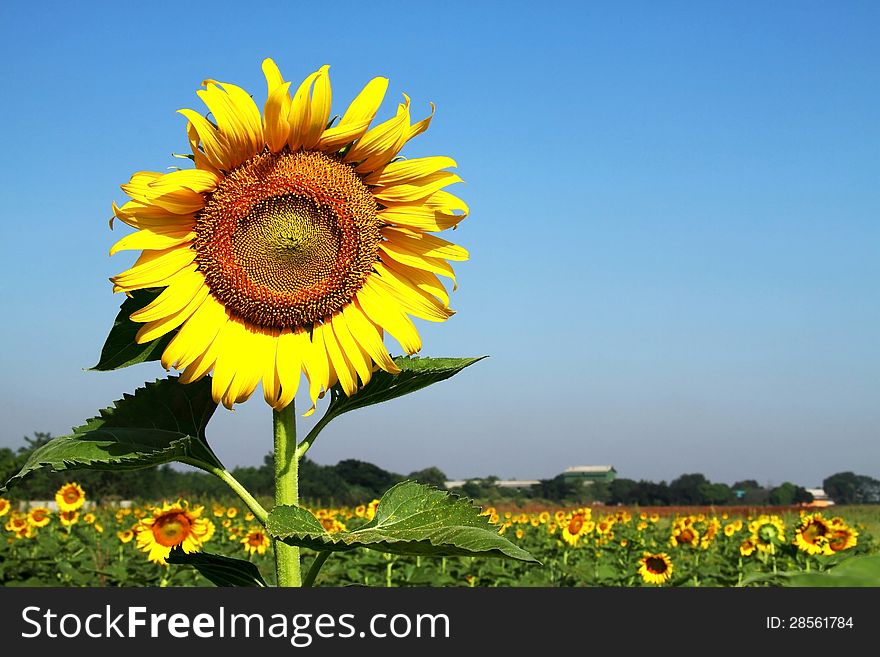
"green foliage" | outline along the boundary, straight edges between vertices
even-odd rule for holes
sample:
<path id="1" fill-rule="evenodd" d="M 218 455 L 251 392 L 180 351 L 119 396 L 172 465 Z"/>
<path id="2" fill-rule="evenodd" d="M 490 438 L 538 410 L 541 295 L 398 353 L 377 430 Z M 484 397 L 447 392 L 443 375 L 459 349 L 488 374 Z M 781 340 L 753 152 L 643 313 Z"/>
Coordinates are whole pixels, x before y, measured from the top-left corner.
<path id="1" fill-rule="evenodd" d="M 515 545 L 501 535 L 469 500 L 414 482 L 401 482 L 382 496 L 373 519 L 365 525 L 354 530 L 330 534 L 310 512 L 299 507 L 289 506 L 276 507 L 270 513 L 267 528 L 270 534 L 286 543 L 317 550 L 344 551 L 359 547 L 397 554 L 441 556 L 457 555 L 505 557 L 528 562 L 537 562 L 529 553 Z"/>
<path id="2" fill-rule="evenodd" d="M 813 496 L 805 489 L 790 482 L 785 482 L 770 491 L 768 500 L 771 505 L 783 506 L 787 506 L 800 503 L 808 503 L 813 501 Z"/>
<path id="3" fill-rule="evenodd" d="M 225 556 L 201 552 L 187 553 L 178 547 L 171 551 L 167 559 L 168 563 L 192 566 L 207 579 L 217 586 L 222 587 L 263 587 L 267 586 L 258 568 L 252 563 L 248 561 Z"/>
<path id="4" fill-rule="evenodd" d="M 823 572 L 798 573 L 784 579 L 781 583 L 786 586 L 797 587 L 876 587 L 880 586 L 880 555 L 863 555 L 852 557 L 844 560 L 838 565 Z"/>
<path id="5" fill-rule="evenodd" d="M 59 471 L 82 468 L 112 470 L 139 469 L 176 460 L 207 468 L 222 466 L 207 444 L 204 429 L 216 407 L 211 397 L 209 378 L 184 386 L 174 377 L 145 385 L 132 395 L 127 394 L 112 407 L 101 410 L 99 415 L 74 430 L 71 435 L 52 439 L 34 450 L 16 475 L 8 480 L 3 489 L 37 469 L 44 468 Z"/>
<path id="6" fill-rule="evenodd" d="M 828 496 L 837 504 L 874 504 L 880 502 L 880 481 L 864 475 L 857 475 L 850 471 L 833 474 L 823 481 L 823 488 Z"/>
<path id="7" fill-rule="evenodd" d="M 469 366 L 487 357 L 471 358 L 439 358 L 417 357 L 398 357 L 393 360 L 402 371 L 394 376 L 381 370 L 374 373 L 370 381 L 355 394 L 350 397 L 346 396 L 338 383 L 331 390 L 331 402 L 320 424 L 324 425 L 336 417 L 344 413 L 394 399 L 417 391 L 433 384 L 450 378 Z"/>
<path id="8" fill-rule="evenodd" d="M 135 335 L 144 324 L 130 321 L 130 315 L 144 307 L 156 299 L 163 290 L 161 287 L 132 291 L 122 304 L 104 344 L 98 363 L 90 369 L 104 371 L 114 370 L 149 361 L 159 360 L 165 348 L 177 331 L 172 331 L 158 339 L 142 344 L 136 344 Z"/>

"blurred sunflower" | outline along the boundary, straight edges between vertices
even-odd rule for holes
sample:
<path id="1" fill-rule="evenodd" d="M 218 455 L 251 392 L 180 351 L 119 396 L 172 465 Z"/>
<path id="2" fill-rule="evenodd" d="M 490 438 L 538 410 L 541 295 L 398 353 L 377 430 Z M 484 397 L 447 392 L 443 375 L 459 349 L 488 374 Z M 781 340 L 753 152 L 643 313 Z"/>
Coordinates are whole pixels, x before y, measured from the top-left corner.
<path id="1" fill-rule="evenodd" d="M 78 523 L 79 519 L 79 511 L 73 510 L 69 510 L 67 511 L 61 511 L 59 514 L 59 520 L 62 525 L 66 527 L 72 526 Z"/>
<path id="2" fill-rule="evenodd" d="M 829 554 L 833 553 L 828 544 L 833 535 L 832 524 L 820 512 L 811 514 L 803 514 L 794 533 L 794 543 L 798 549 L 812 555 Z"/>
<path id="3" fill-rule="evenodd" d="M 135 536 L 135 532 L 130 529 L 118 531 L 117 536 L 121 543 L 125 544 L 131 542 Z"/>
<path id="4" fill-rule="evenodd" d="M 243 545 L 245 550 L 248 554 L 252 554 L 256 553 L 261 555 L 265 553 L 270 544 L 270 540 L 266 533 L 261 528 L 251 528 L 243 539 L 240 541 Z"/>
<path id="5" fill-rule="evenodd" d="M 837 552 L 857 546 L 858 531 L 848 525 L 840 519 L 832 519 L 831 534 L 828 540 L 828 547 L 833 552 Z"/>
<path id="6" fill-rule="evenodd" d="M 119 240 L 109 251 L 143 250 L 133 267 L 112 278 L 114 292 L 128 293 L 145 288 L 166 288 L 155 300 L 129 317 L 142 324 L 135 341 L 143 344 L 177 331 L 160 356 L 163 367 L 184 370 L 179 381 L 189 383 L 213 371 L 212 395 L 228 408 L 249 398 L 261 381 L 265 401 L 277 411 L 292 403 L 302 374 L 307 377 L 312 404 L 338 381 L 347 396 L 369 381 L 376 366 L 392 374 L 399 371 L 382 342 L 387 330 L 409 355 L 421 350 L 421 339 L 409 316 L 442 323 L 452 315 L 448 294 L 437 275 L 455 280 L 449 261 L 467 260 L 467 250 L 431 234 L 455 227 L 469 212 L 465 203 L 442 188 L 462 180 L 448 169 L 457 166 L 452 158 L 440 156 L 402 160 L 397 157 L 406 142 L 428 129 L 432 116 L 411 124 L 409 99 L 406 95 L 393 118 L 370 128 L 389 84 L 386 78 L 371 79 L 335 124 L 331 119 L 331 88 L 327 65 L 307 77 L 293 94 L 273 60 L 262 62 L 269 92 L 262 114 L 248 93 L 234 85 L 207 79 L 197 93 L 211 112 L 213 123 L 194 110 L 182 109 L 195 168 L 167 173 L 138 172 L 121 188 L 132 200 L 113 208 L 114 216 L 138 231 Z"/>
<path id="7" fill-rule="evenodd" d="M 651 584 L 663 584 L 671 578 L 673 570 L 673 565 L 669 556 L 665 553 L 656 553 L 656 554 L 645 552 L 643 556 L 639 561 L 639 567 L 638 572 L 644 582 Z"/>
<path id="8" fill-rule="evenodd" d="M 160 507 L 154 507 L 152 516 L 139 521 L 137 535 L 137 545 L 140 550 L 148 553 L 148 559 L 153 562 L 165 565 L 168 556 L 173 548 L 179 545 L 188 553 L 199 551 L 203 543 L 210 539 L 214 534 L 215 526 L 209 519 L 202 517 L 203 507 L 198 505 L 191 507 L 185 502 L 170 504 L 166 502 Z"/>
<path id="9" fill-rule="evenodd" d="M 55 500 L 58 506 L 61 511 L 75 511 L 82 507 L 85 502 L 85 492 L 76 482 L 71 482 L 63 485 L 55 494 Z"/>
<path id="10" fill-rule="evenodd" d="M 584 529 L 586 521 L 586 516 L 582 513 L 575 513 L 570 516 L 562 526 L 563 527 L 561 535 L 564 542 L 573 547 L 577 545 L 581 537 L 584 533 Z"/>
<path id="11" fill-rule="evenodd" d="M 49 509 L 45 507 L 34 507 L 28 511 L 28 522 L 34 527 L 45 527 L 51 522 L 51 513 Z"/>
<path id="12" fill-rule="evenodd" d="M 0 498 L 0 517 L 5 516 L 10 510 L 11 504 L 8 500 L 4 498 Z"/>
<path id="13" fill-rule="evenodd" d="M 752 542 L 758 550 L 771 554 L 775 554 L 777 549 L 785 540 L 784 531 L 785 529 L 783 520 L 779 516 L 773 515 L 762 515 L 750 522 L 749 527 Z"/>

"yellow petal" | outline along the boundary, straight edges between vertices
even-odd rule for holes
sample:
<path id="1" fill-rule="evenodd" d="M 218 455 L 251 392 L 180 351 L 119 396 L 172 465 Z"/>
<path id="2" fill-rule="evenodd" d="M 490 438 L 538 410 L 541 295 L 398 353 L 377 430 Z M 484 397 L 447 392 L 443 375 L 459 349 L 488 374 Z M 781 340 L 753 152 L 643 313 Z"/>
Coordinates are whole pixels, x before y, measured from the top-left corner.
<path id="1" fill-rule="evenodd" d="M 311 104 L 309 95 L 311 87 L 320 73 L 316 72 L 310 75 L 301 83 L 294 95 L 291 102 L 288 119 L 290 129 L 288 139 L 288 146 L 293 153 L 301 148 L 309 132 Z"/>
<path id="2" fill-rule="evenodd" d="M 135 322 L 151 322 L 173 314 L 185 307 L 205 284 L 204 275 L 200 272 L 196 271 L 197 265 L 193 263 L 174 276 L 169 280 L 168 285 L 161 294 L 149 304 L 131 314 L 130 319 Z"/>
<path id="3" fill-rule="evenodd" d="M 453 269 L 446 260 L 439 258 L 434 258 L 414 255 L 396 247 L 392 242 L 381 242 L 379 246 L 384 253 L 383 262 L 385 257 L 390 258 L 402 264 L 446 277 L 451 278 L 455 284 L 455 275 Z M 453 289 L 457 289 L 456 285 Z"/>
<path id="4" fill-rule="evenodd" d="M 110 257 L 122 250 L 161 250 L 188 243 L 195 239 L 195 232 L 188 230 L 180 231 L 174 230 L 162 231 L 151 229 L 143 229 L 126 236 L 116 242 L 109 251 Z"/>
<path id="5" fill-rule="evenodd" d="M 374 292 L 373 288 L 365 285 L 357 293 L 355 298 L 367 317 L 375 324 L 388 331 L 399 342 L 406 353 L 411 354 L 418 352 L 422 347 L 421 339 L 411 320 L 399 310 L 398 305 L 394 299 L 383 298 Z"/>
<path id="6" fill-rule="evenodd" d="M 321 66 L 315 81 L 311 96 L 308 126 L 303 137 L 303 148 L 307 150 L 313 150 L 317 145 L 328 123 L 330 115 L 332 94 L 329 76 L 329 65 Z"/>
<path id="7" fill-rule="evenodd" d="M 195 222 L 194 214 L 179 215 L 147 202 L 129 201 L 120 207 L 112 203 L 113 215 L 130 226 L 139 229 L 143 228 L 177 230 L 193 229 Z"/>
<path id="8" fill-rule="evenodd" d="M 458 166 L 456 161 L 449 157 L 443 156 L 433 156 L 399 161 L 389 163 L 383 168 L 370 174 L 363 179 L 366 184 L 382 187 L 390 185 L 405 184 L 415 184 L 418 179 L 446 168 Z"/>
<path id="9" fill-rule="evenodd" d="M 316 324 L 311 334 L 311 340 L 306 344 L 307 348 L 303 351 L 302 364 L 309 382 L 309 394 L 314 405 L 323 391 L 329 388 L 329 357 L 324 342 L 322 324 Z"/>
<path id="10" fill-rule="evenodd" d="M 198 358 L 207 352 L 221 329 L 229 319 L 222 305 L 209 294 L 194 312 L 190 318 L 186 320 L 164 351 L 161 360 L 162 367 L 169 369 L 173 366 L 179 369 L 186 368 Z"/>
<path id="11" fill-rule="evenodd" d="M 404 95 L 405 102 L 400 104 L 395 117 L 386 121 L 371 129 L 353 145 L 342 160 L 346 162 L 356 164 L 355 169 L 358 173 L 366 173 L 371 172 L 385 165 L 395 157 L 405 141 L 409 128 L 409 111 L 410 99 Z"/>
<path id="12" fill-rule="evenodd" d="M 458 175 L 451 172 L 441 171 L 426 175 L 410 183 L 402 183 L 374 189 L 372 195 L 383 202 L 413 202 L 427 197 L 446 186 L 463 181 Z"/>
<path id="13" fill-rule="evenodd" d="M 389 271 L 385 269 L 385 277 L 377 276 L 370 276 L 365 283 L 364 287 L 370 286 L 377 295 L 390 299 L 394 299 L 402 311 L 419 318 L 435 322 L 445 321 L 455 313 L 445 307 L 432 297 L 422 293 L 416 288 L 409 287 L 399 279 L 392 276 Z"/>
<path id="14" fill-rule="evenodd" d="M 431 292 L 426 292 L 416 283 L 384 263 L 376 263 L 375 267 L 379 277 L 370 276 L 370 278 L 388 285 L 392 288 L 397 296 L 404 300 L 407 305 L 407 312 L 423 319 L 431 321 L 444 321 L 455 313 L 448 308 L 448 296 L 446 301 L 438 301 Z M 436 281 L 440 291 L 446 293 L 434 275 L 427 272 L 421 272 L 426 277 L 430 276 Z M 417 308 L 419 312 L 413 312 L 412 308 Z M 411 269 L 410 271 L 416 272 L 420 270 Z"/>
<path id="15" fill-rule="evenodd" d="M 379 367 L 389 373 L 396 374 L 400 372 L 399 367 L 393 361 L 384 345 L 381 329 L 374 324 L 363 312 L 357 303 L 350 303 L 343 307 L 342 313 L 345 317 L 349 329 L 353 337 Z"/>
<path id="16" fill-rule="evenodd" d="M 381 262 L 382 268 L 390 270 L 400 277 L 419 289 L 438 298 L 444 305 L 448 307 L 450 302 L 450 298 L 448 293 L 443 285 L 435 274 L 419 269 L 402 264 L 392 259 L 388 258 Z M 377 267 L 377 271 L 381 272 Z"/>
<path id="17" fill-rule="evenodd" d="M 220 169 L 213 164 L 211 159 L 206 155 L 200 144 L 200 139 L 198 131 L 194 125 L 188 121 L 186 127 L 187 137 L 193 156 L 193 160 L 197 168 L 204 170 L 208 170 L 220 176 Z"/>
<path id="18" fill-rule="evenodd" d="M 431 115 L 411 126 L 407 136 L 406 141 L 410 140 L 427 130 L 435 112 L 435 107 L 433 103 L 430 103 L 431 109 Z"/>
<path id="19" fill-rule="evenodd" d="M 210 165 L 219 170 L 229 170 L 234 167 L 235 153 L 235 145 L 229 142 L 229 138 L 208 121 L 205 117 L 191 109 L 181 109 L 177 111 L 189 120 L 189 124 L 187 129 L 194 155 L 198 160 L 199 146 L 200 146 L 205 158 Z M 192 132 L 196 133 L 198 137 L 198 142 L 194 144 Z"/>
<path id="20" fill-rule="evenodd" d="M 367 130 L 383 100 L 388 84 L 388 78 L 377 77 L 370 81 L 350 104 L 337 126 L 325 130 L 318 145 L 319 149 L 326 152 L 331 152 L 352 141 L 359 139 Z"/>
<path id="21" fill-rule="evenodd" d="M 213 81 L 205 80 L 205 89 L 198 90 L 197 94 L 208 107 L 216 121 L 219 132 L 223 135 L 229 145 L 230 165 L 234 167 L 254 156 L 262 144 L 262 126 L 258 110 L 250 97 L 240 88 L 227 84 L 221 86 Z"/>
<path id="22" fill-rule="evenodd" d="M 344 392 L 348 396 L 353 395 L 357 390 L 357 382 L 354 368 L 342 350 L 332 328 L 332 323 L 325 323 L 324 339 L 329 356 Z"/>
<path id="23" fill-rule="evenodd" d="M 265 135 L 267 144 L 272 152 L 278 152 L 285 146 L 288 140 L 290 129 L 289 117 L 291 101 L 289 94 L 290 82 L 279 86 L 271 92 L 266 102 L 264 110 L 265 118 Z"/>
<path id="24" fill-rule="evenodd" d="M 368 383 L 372 375 L 372 360 L 365 351 L 353 337 L 344 314 L 340 312 L 335 315 L 331 321 L 331 325 L 337 341 L 346 359 L 356 371 L 362 386 Z"/>
<path id="25" fill-rule="evenodd" d="M 196 254 L 192 249 L 179 247 L 172 248 L 159 251 L 145 251 L 137 260 L 133 267 L 111 278 L 118 291 L 128 291 L 150 287 L 164 287 L 166 280 L 194 261 Z"/>
<path id="26" fill-rule="evenodd" d="M 391 243 L 403 250 L 414 255 L 458 261 L 466 261 L 469 256 L 467 250 L 462 247 L 430 234 L 420 233 L 397 227 L 386 226 L 381 229 L 382 235 Z"/>
<path id="27" fill-rule="evenodd" d="M 455 226 L 467 216 L 463 214 L 449 214 L 436 211 L 424 205 L 403 205 L 389 207 L 380 211 L 378 215 L 382 222 L 389 224 L 395 224 L 424 231 L 440 232 Z"/>
<path id="28" fill-rule="evenodd" d="M 209 292 L 207 286 L 202 286 L 188 303 L 181 309 L 169 315 L 147 323 L 139 329 L 135 337 L 135 342 L 139 344 L 143 344 L 156 339 L 175 329 L 193 314 Z"/>
<path id="29" fill-rule="evenodd" d="M 285 407 L 294 401 L 300 382 L 306 350 L 311 348 L 308 334 L 304 331 L 299 330 L 294 332 L 287 331 L 280 334 L 278 344 L 276 358 L 276 371 L 279 377 L 281 390 L 274 407 L 278 410 Z"/>

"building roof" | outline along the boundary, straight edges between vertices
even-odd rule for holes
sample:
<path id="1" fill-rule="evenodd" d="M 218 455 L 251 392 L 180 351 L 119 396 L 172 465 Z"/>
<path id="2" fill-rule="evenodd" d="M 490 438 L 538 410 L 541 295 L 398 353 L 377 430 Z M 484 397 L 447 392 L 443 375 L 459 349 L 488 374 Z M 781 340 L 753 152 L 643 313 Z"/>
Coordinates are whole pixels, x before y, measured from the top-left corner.
<path id="1" fill-rule="evenodd" d="M 606 473 L 615 469 L 610 465 L 583 465 L 581 466 L 572 466 L 565 469 L 564 473 Z"/>

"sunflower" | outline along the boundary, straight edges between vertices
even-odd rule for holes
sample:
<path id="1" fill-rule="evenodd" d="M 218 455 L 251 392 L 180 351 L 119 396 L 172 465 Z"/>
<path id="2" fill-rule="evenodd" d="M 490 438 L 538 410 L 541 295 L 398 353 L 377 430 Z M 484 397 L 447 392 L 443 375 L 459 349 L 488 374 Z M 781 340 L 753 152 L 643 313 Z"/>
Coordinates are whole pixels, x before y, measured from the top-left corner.
<path id="1" fill-rule="evenodd" d="M 206 518 L 201 518 L 204 507 L 196 505 L 191 508 L 185 501 L 172 504 L 165 502 L 162 507 L 155 507 L 152 516 L 144 519 L 138 524 L 137 545 L 140 550 L 148 553 L 148 559 L 153 562 L 165 565 L 168 556 L 173 548 L 179 545 L 188 553 L 198 551 L 204 542 L 210 539 L 215 530 L 214 524 Z"/>
<path id="2" fill-rule="evenodd" d="M 784 530 L 785 529 L 783 520 L 779 516 L 773 515 L 761 515 L 757 519 L 750 522 L 749 527 L 751 534 L 751 540 L 758 550 L 771 554 L 775 554 L 778 547 L 785 541 Z"/>
<path id="3" fill-rule="evenodd" d="M 656 554 L 645 552 L 643 556 L 639 561 L 639 567 L 638 572 L 645 583 L 662 585 L 670 579 L 673 571 L 673 565 L 669 556 L 665 553 L 656 553 Z"/>
<path id="4" fill-rule="evenodd" d="M 240 541 L 244 546 L 245 551 L 249 554 L 257 553 L 261 555 L 265 553 L 270 544 L 270 540 L 264 531 L 259 528 L 251 528 L 245 537 Z"/>
<path id="5" fill-rule="evenodd" d="M 691 518 L 676 519 L 673 524 L 670 540 L 671 547 L 688 546 L 694 548 L 699 545 L 700 535 L 694 526 Z"/>
<path id="6" fill-rule="evenodd" d="M 55 499 L 59 509 L 62 511 L 75 511 L 82 507 L 85 501 L 85 492 L 77 483 L 71 482 L 63 485 L 55 494 Z"/>
<path id="7" fill-rule="evenodd" d="M 8 500 L 4 498 L 0 498 L 0 517 L 5 516 L 10 510 L 11 504 Z"/>
<path id="8" fill-rule="evenodd" d="M 833 552 L 837 552 L 857 546 L 858 531 L 851 527 L 841 520 L 836 521 L 832 523 L 831 530 L 831 535 L 828 540 L 828 547 Z"/>
<path id="9" fill-rule="evenodd" d="M 820 513 L 812 514 L 803 514 L 794 534 L 794 544 L 801 550 L 812 555 L 829 555 L 833 553 L 828 543 L 833 536 L 833 524 Z"/>
<path id="10" fill-rule="evenodd" d="M 742 556 L 750 556 L 755 552 L 756 548 L 755 544 L 751 538 L 746 538 L 740 545 L 739 551 Z"/>
<path id="11" fill-rule="evenodd" d="M 130 529 L 118 531 L 117 536 L 121 543 L 125 544 L 131 542 L 135 536 L 135 532 Z"/>
<path id="12" fill-rule="evenodd" d="M 75 510 L 66 510 L 59 512 L 59 520 L 62 525 L 66 527 L 72 526 L 78 523 L 79 519 L 79 511 Z"/>
<path id="13" fill-rule="evenodd" d="M 129 316 L 142 325 L 135 338 L 140 345 L 174 333 L 160 357 L 164 368 L 182 370 L 181 383 L 194 382 L 213 370 L 212 397 L 229 408 L 248 399 L 261 382 L 265 401 L 277 411 L 293 402 L 302 372 L 307 377 L 312 405 L 337 381 L 348 396 L 369 381 L 376 367 L 393 374 L 399 371 L 383 344 L 384 332 L 389 332 L 409 355 L 421 350 L 421 339 L 409 316 L 440 323 L 450 317 L 449 295 L 437 275 L 456 281 L 449 261 L 467 260 L 467 250 L 431 234 L 455 227 L 469 212 L 465 203 L 442 188 L 462 180 L 448 169 L 457 165 L 450 157 L 397 158 L 404 144 L 427 129 L 433 115 L 412 124 L 409 98 L 405 96 L 394 117 L 370 129 L 389 82 L 376 77 L 363 88 L 335 125 L 331 121 L 331 87 L 327 65 L 308 76 L 293 94 L 273 60 L 262 62 L 269 92 L 262 114 L 248 93 L 234 85 L 207 79 L 198 94 L 212 114 L 213 122 L 194 110 L 183 109 L 194 168 L 163 173 L 139 171 L 122 188 L 131 200 L 113 210 L 114 216 L 138 231 L 119 240 L 109 251 L 142 250 L 134 266 L 112 278 L 114 292 L 130 293 L 145 288 L 165 288 L 153 301 Z"/>
<path id="14" fill-rule="evenodd" d="M 51 519 L 51 513 L 49 509 L 45 507 L 34 507 L 28 511 L 28 522 L 35 527 L 44 527 L 48 525 Z"/>
<path id="15" fill-rule="evenodd" d="M 585 514 L 581 513 L 575 513 L 570 516 L 562 526 L 562 539 L 569 545 L 573 547 L 577 545 L 581 537 L 584 533 L 584 528 L 586 520 Z"/>

